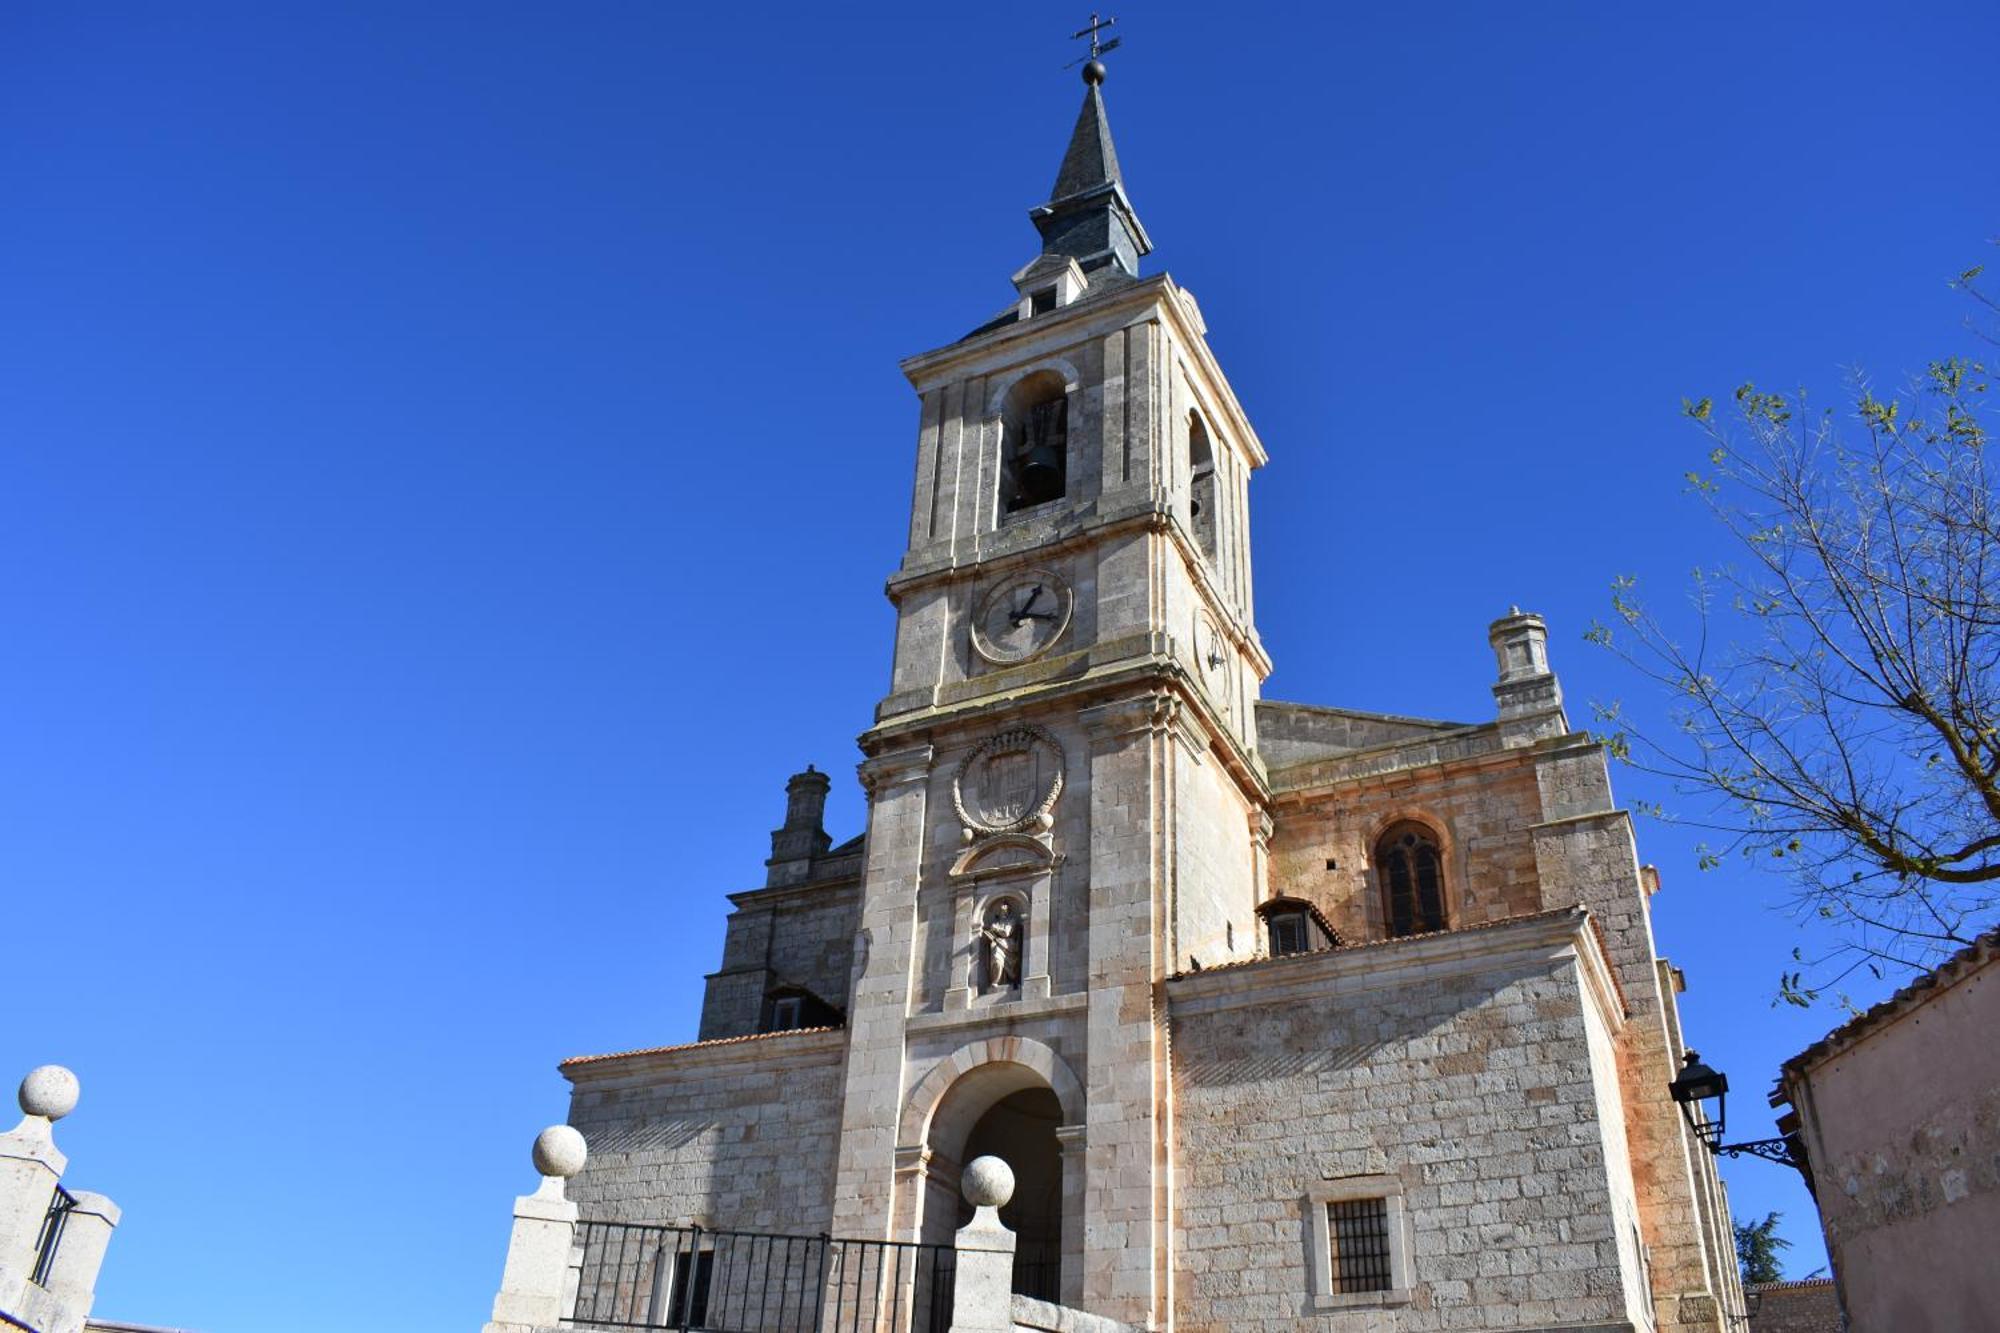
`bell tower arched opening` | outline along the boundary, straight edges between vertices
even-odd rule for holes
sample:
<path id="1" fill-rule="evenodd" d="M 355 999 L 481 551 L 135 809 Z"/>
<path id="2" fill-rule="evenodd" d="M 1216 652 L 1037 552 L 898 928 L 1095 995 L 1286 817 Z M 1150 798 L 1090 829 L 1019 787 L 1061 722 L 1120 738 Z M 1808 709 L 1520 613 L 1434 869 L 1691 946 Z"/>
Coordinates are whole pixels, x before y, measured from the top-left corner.
<path id="1" fill-rule="evenodd" d="M 1067 386 L 1060 374 L 1044 370 L 1027 375 L 1009 392 L 1002 418 L 1000 485 L 1001 516 L 1063 498 L 1067 491 L 1068 443 L 1069 428 Z"/>
<path id="2" fill-rule="evenodd" d="M 1190 473 L 1190 515 L 1196 541 L 1212 566 L 1217 561 L 1217 477 L 1215 456 L 1206 426 L 1199 412 L 1190 411 L 1188 418 L 1188 458 Z"/>

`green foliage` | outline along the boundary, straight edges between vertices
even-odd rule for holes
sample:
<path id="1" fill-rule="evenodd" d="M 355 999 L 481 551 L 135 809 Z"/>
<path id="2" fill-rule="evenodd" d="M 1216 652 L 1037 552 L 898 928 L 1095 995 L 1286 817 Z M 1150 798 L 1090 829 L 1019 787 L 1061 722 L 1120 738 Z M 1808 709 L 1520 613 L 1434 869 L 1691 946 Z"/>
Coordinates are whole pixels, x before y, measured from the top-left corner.
<path id="1" fill-rule="evenodd" d="M 1747 1285 L 1780 1281 L 1783 1277 L 1779 1251 L 1791 1248 L 1791 1243 L 1775 1233 L 1782 1214 L 1772 1211 L 1759 1222 L 1736 1221 L 1734 1225 L 1735 1245 L 1742 1273 L 1742 1281 Z"/>

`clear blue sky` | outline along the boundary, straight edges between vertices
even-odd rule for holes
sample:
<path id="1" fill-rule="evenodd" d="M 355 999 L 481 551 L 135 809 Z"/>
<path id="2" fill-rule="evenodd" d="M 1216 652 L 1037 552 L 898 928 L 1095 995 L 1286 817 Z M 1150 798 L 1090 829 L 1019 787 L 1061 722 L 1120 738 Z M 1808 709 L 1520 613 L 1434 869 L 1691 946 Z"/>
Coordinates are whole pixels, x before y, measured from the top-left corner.
<path id="1" fill-rule="evenodd" d="M 81 1073 L 83 1105 L 58 1131 L 76 1182 L 126 1207 L 99 1296 L 103 1315 L 224 1332 L 472 1328 L 486 1316 L 533 1133 L 565 1112 L 558 1057 L 690 1038 L 729 892 L 758 883 L 787 774 L 811 761 L 836 773 L 834 834 L 859 831 L 853 741 L 887 683 L 891 619 L 880 585 L 900 553 L 917 411 L 895 362 L 958 336 L 1007 301 L 1080 97 L 1066 38 L 1088 7 L 187 3 L 10 5 L 0 24 L 0 892 L 15 969 L 0 1078 L 55 1060 Z M 1513 601 L 1547 614 L 1573 712 L 1635 686 L 1580 637 L 1619 572 L 1666 591 L 1720 547 L 1678 482 L 1702 448 L 1677 403 L 1746 380 L 1837 387 L 1842 365 L 1895 377 L 1951 343 L 1963 310 L 1943 286 L 2000 228 L 1990 71 L 2000 12 L 1986 5 L 1282 7 L 1129 5 L 1107 95 L 1132 195 L 1167 267 L 1202 299 L 1214 346 L 1273 456 L 1253 491 L 1260 616 L 1275 697 L 1473 719 L 1491 713 L 1486 622 Z M 1768 1005 L 1792 943 L 1781 881 L 1736 866 L 1698 875 L 1685 836 L 1649 825 L 1661 946 L 1690 973 L 1689 1032 L 1737 1084 L 1735 1129 L 1770 1133 L 1760 1098 L 1778 1064 L 1839 1018 Z M 1784 1208 L 1797 1273 L 1821 1261 L 1808 1200 L 1780 1167 L 1730 1166 L 1738 1213 Z"/>

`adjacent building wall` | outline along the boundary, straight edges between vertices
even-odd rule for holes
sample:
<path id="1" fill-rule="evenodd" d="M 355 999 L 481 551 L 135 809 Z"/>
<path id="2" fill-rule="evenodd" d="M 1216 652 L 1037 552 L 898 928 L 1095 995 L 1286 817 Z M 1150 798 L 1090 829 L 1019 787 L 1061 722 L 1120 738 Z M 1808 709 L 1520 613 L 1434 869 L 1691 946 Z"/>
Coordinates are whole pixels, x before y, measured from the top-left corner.
<path id="1" fill-rule="evenodd" d="M 2000 1312 L 2000 1091 L 2000 931 L 1937 973 L 1786 1065 L 1784 1088 L 1798 1114 L 1839 1292 L 1854 1333 L 1943 1333 L 1994 1327 Z"/>
<path id="2" fill-rule="evenodd" d="M 1830 1278 L 1756 1284 L 1745 1289 L 1750 1333 L 1845 1333 L 1834 1284 Z"/>

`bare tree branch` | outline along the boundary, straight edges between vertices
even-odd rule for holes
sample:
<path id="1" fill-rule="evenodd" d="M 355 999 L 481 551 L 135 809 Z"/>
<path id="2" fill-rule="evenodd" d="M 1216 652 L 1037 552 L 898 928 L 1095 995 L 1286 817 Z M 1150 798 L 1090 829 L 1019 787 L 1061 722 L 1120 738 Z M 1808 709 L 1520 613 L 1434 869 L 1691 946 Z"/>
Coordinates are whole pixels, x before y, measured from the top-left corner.
<path id="1" fill-rule="evenodd" d="M 1710 442 L 1709 467 L 1687 479 L 1745 558 L 1694 573 L 1692 647 L 1686 649 L 1622 578 L 1613 587 L 1614 620 L 1589 633 L 1671 697 L 1669 734 L 1648 736 L 1628 726 L 1616 704 L 1596 710 L 1619 757 L 1669 779 L 1684 796 L 1712 798 L 1704 826 L 1726 837 L 1703 861 L 1733 853 L 1779 862 L 1792 875 L 1799 910 L 1833 924 L 1839 943 L 1822 959 L 1796 958 L 1810 970 L 1927 966 L 2000 914 L 2000 520 L 1987 453 L 1991 363 L 1957 355 L 1932 363 L 1902 397 L 1880 398 L 1864 377 L 1851 382 L 1846 415 L 1747 385 L 1735 392 L 1733 421 L 1719 422 L 1709 398 L 1685 405 Z M 1984 315 L 2000 315 L 2000 306 L 1977 287 L 1977 268 L 1956 281 Z M 1815 993 L 1798 971 L 1785 974 L 1784 996 L 1804 1003 Z"/>

